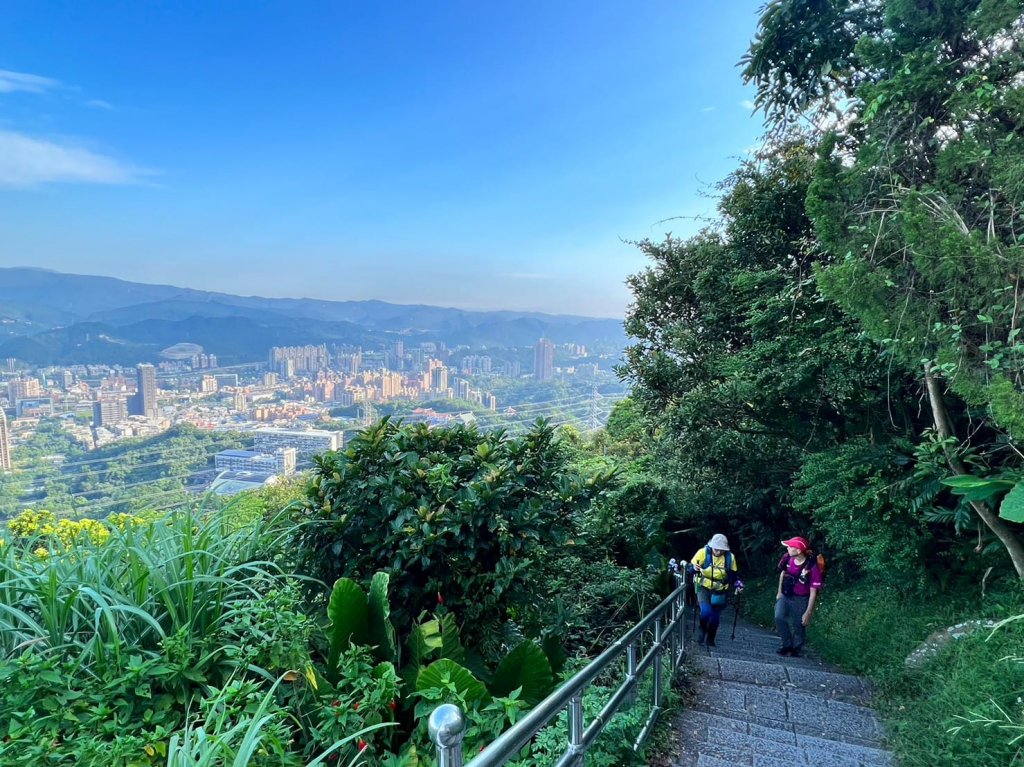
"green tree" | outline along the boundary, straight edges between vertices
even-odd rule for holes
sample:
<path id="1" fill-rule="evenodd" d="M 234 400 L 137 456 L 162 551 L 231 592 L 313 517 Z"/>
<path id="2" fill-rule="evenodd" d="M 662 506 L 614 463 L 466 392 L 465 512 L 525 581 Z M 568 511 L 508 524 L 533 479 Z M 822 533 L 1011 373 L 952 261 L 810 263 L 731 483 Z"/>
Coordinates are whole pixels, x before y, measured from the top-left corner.
<path id="1" fill-rule="evenodd" d="M 808 196 L 808 207 L 818 239 L 831 257 L 818 265 L 820 291 L 837 302 L 873 340 L 883 345 L 894 366 L 918 379 L 930 406 L 932 434 L 944 447 L 950 473 L 1020 473 L 1021 453 L 1016 443 L 1024 436 L 1024 345 L 1021 341 L 1024 205 L 1024 50 L 1024 17 L 1019 0 L 874 0 L 866 3 L 781 0 L 769 4 L 747 62 L 746 76 L 758 85 L 759 102 L 775 125 L 785 126 L 809 114 L 835 113 Z M 970 506 L 1009 554 L 1019 575 L 1024 578 L 1024 548 L 1015 525 L 1000 518 L 986 499 L 970 499 Z"/>
<path id="2" fill-rule="evenodd" d="M 655 264 L 629 281 L 636 299 L 625 324 L 633 340 L 622 373 L 633 383 L 634 397 L 656 421 L 659 431 L 657 464 L 682 487 L 682 522 L 721 526 L 740 533 L 750 547 L 776 546 L 778 532 L 808 520 L 793 516 L 790 482 L 807 454 L 862 434 L 879 438 L 909 429 L 913 413 L 886 407 L 886 389 L 904 385 L 899 376 L 887 381 L 887 370 L 874 345 L 862 338 L 836 305 L 818 293 L 814 268 L 828 257 L 816 248 L 804 203 L 814 167 L 814 151 L 799 141 L 778 146 L 759 161 L 746 162 L 721 186 L 721 224 L 685 241 L 642 242 L 640 246 Z"/>

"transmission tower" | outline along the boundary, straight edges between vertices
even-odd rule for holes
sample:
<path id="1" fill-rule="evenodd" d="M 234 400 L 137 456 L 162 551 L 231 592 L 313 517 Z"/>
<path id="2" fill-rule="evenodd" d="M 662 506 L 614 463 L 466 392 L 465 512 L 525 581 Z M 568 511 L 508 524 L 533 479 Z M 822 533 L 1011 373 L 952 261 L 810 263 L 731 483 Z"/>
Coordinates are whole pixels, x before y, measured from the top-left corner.
<path id="1" fill-rule="evenodd" d="M 595 384 L 592 388 L 589 410 L 589 428 L 591 432 L 596 431 L 599 425 L 599 401 L 600 397 L 598 393 L 598 389 Z"/>

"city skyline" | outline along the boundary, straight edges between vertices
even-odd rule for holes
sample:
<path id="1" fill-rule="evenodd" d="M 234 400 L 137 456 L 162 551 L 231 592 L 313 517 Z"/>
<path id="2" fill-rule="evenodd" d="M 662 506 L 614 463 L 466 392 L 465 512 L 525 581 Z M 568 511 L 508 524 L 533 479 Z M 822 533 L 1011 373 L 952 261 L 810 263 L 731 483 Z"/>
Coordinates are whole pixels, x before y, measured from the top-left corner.
<path id="1" fill-rule="evenodd" d="M 440 7 L 354 8 L 325 3 L 193 8 L 98 5 L 61 7 L 16 1 L 8 5 L 9 22 L 0 33 L 0 106 L 0 198 L 8 214 L 0 223 L 8 261 L 54 269 L 174 285 L 184 271 L 191 287 L 252 295 L 394 302 L 619 317 L 630 299 L 624 280 L 647 262 L 629 240 L 691 234 L 714 209 L 713 187 L 756 142 L 762 128 L 735 67 L 755 30 L 758 1 L 709 6 L 658 1 L 639 8 L 571 2 L 549 6 L 456 3 Z"/>

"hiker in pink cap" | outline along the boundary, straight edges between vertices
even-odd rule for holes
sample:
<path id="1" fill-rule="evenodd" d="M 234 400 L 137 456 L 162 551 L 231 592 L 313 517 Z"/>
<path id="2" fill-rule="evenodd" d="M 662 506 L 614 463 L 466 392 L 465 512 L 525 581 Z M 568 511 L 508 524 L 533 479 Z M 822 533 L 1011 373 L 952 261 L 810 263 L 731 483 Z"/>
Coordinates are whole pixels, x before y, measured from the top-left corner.
<path id="1" fill-rule="evenodd" d="M 781 542 L 788 550 L 778 564 L 779 578 L 779 588 L 776 596 L 775 617 L 777 631 L 782 640 L 782 645 L 777 654 L 798 657 L 805 642 L 806 628 L 811 622 L 819 591 L 823 586 L 823 559 L 814 556 L 807 539 L 797 536 Z"/>

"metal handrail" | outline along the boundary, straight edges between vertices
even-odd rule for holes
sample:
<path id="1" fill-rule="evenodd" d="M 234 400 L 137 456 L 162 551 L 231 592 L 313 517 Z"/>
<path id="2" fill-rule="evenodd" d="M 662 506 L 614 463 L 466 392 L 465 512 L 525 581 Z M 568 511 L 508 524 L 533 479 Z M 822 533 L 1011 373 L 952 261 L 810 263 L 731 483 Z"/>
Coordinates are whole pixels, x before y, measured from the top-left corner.
<path id="1" fill-rule="evenodd" d="M 567 748 L 555 763 L 555 767 L 580 767 L 585 754 L 617 711 L 630 696 L 643 674 L 653 668 L 653 686 L 651 711 L 633 746 L 637 751 L 650 733 L 662 709 L 663 658 L 668 644 L 672 676 L 676 673 L 685 654 L 684 641 L 684 588 L 682 576 L 676 573 L 676 589 L 656 607 L 597 657 L 474 757 L 465 767 L 501 767 L 514 758 L 531 739 L 564 709 L 568 709 L 568 729 Z M 444 704 L 434 709 L 428 720 L 428 730 L 437 750 L 438 767 L 463 767 L 462 743 L 466 727 L 464 715 L 456 705 Z M 583 695 L 589 685 L 624 654 L 627 662 L 625 679 L 600 712 L 588 725 L 584 720 Z M 642 659 L 637 659 L 641 636 L 653 627 L 652 645 Z"/>

